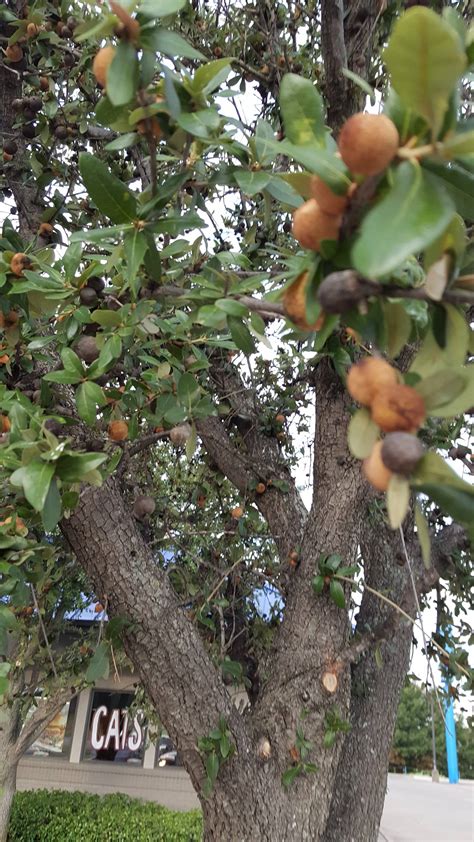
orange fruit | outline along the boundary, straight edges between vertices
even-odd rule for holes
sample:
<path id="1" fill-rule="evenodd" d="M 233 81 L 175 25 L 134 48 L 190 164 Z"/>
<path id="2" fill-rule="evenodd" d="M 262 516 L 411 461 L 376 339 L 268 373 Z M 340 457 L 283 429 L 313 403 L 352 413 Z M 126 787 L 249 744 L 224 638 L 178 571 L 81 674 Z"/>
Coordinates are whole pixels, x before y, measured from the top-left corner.
<path id="1" fill-rule="evenodd" d="M 292 233 L 294 237 L 303 248 L 311 249 L 315 251 L 319 251 L 322 240 L 337 240 L 339 232 L 341 217 L 324 213 L 315 198 L 310 198 L 294 211 L 293 218 Z"/>
<path id="2" fill-rule="evenodd" d="M 109 423 L 108 428 L 108 432 L 109 438 L 115 441 L 125 441 L 128 437 L 128 425 L 125 421 L 121 420 L 114 420 Z"/>
<path id="3" fill-rule="evenodd" d="M 395 125 L 387 116 L 382 114 L 378 115 L 359 113 L 349 118 L 343 126 L 339 138 L 339 149 L 342 159 L 351 172 L 367 176 L 376 174 L 385 169 L 396 155 L 399 145 L 399 138 L 398 131 Z"/>
<path id="4" fill-rule="evenodd" d="M 106 87 L 107 75 L 108 70 L 115 56 L 115 47 L 109 45 L 100 49 L 95 56 L 92 65 L 92 71 L 98 83 L 104 88 Z"/>
<path id="5" fill-rule="evenodd" d="M 379 491 L 386 491 L 391 478 L 394 473 L 388 469 L 383 462 L 381 455 L 382 441 L 375 442 L 375 444 L 369 456 L 363 461 L 362 470 L 370 484 Z"/>
<path id="6" fill-rule="evenodd" d="M 404 431 L 414 433 L 423 423 L 426 416 L 424 401 L 417 391 L 411 387 L 399 384 L 393 384 L 382 388 L 375 396 L 371 404 L 371 412 L 372 418 L 384 432 Z"/>
<path id="7" fill-rule="evenodd" d="M 322 179 L 315 175 L 311 177 L 310 186 L 311 197 L 315 199 L 323 212 L 330 215 L 338 215 L 342 214 L 347 204 L 347 195 L 343 195 L 335 194 L 327 184 Z"/>
<path id="8" fill-rule="evenodd" d="M 397 384 L 398 380 L 396 370 L 382 359 L 374 357 L 366 357 L 350 367 L 347 378 L 347 388 L 351 396 L 357 401 L 364 406 L 370 406 L 375 396 L 382 387 Z"/>

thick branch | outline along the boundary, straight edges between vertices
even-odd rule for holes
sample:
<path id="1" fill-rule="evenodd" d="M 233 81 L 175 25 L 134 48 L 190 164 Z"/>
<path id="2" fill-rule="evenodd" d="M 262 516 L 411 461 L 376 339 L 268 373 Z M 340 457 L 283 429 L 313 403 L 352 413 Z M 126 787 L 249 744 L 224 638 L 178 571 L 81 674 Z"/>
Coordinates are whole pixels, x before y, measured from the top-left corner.
<path id="1" fill-rule="evenodd" d="M 77 689 L 73 687 L 67 687 L 58 690 L 46 698 L 40 700 L 37 707 L 25 723 L 21 731 L 20 736 L 15 746 L 15 756 L 19 761 L 27 750 L 41 734 L 46 727 L 67 702 L 71 700 L 77 693 Z"/>

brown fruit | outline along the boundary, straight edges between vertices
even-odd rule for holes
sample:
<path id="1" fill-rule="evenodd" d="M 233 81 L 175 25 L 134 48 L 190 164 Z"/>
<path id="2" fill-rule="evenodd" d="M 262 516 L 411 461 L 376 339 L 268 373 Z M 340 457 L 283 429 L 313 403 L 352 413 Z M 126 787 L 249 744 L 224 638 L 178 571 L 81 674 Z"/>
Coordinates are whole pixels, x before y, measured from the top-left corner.
<path id="1" fill-rule="evenodd" d="M 239 506 L 233 508 L 231 512 L 232 517 L 236 519 L 240 519 L 243 515 L 244 511 L 243 507 Z"/>
<path id="2" fill-rule="evenodd" d="M 106 87 L 107 73 L 110 66 L 114 58 L 116 50 L 112 45 L 109 45 L 100 49 L 94 58 L 92 68 L 93 73 L 98 83 L 104 88 Z"/>
<path id="3" fill-rule="evenodd" d="M 23 271 L 31 266 L 31 261 L 27 254 L 21 253 L 16 253 L 12 258 L 10 264 L 10 269 L 17 277 L 21 277 L 23 275 Z"/>
<path id="4" fill-rule="evenodd" d="M 3 151 L 7 153 L 12 157 L 16 154 L 18 150 L 18 146 L 14 140 L 6 140 L 3 145 Z"/>
<path id="5" fill-rule="evenodd" d="M 382 359 L 373 357 L 366 357 L 356 364 L 351 366 L 347 378 L 347 388 L 350 394 L 353 398 L 364 406 L 371 406 L 373 399 L 383 387 L 397 384 L 397 371 Z"/>
<path id="6" fill-rule="evenodd" d="M 26 34 L 28 38 L 34 38 L 39 32 L 39 28 L 35 23 L 31 22 L 27 25 L 26 30 Z"/>
<path id="7" fill-rule="evenodd" d="M 342 214 L 347 204 L 347 195 L 341 195 L 335 194 L 325 182 L 317 176 L 312 176 L 310 182 L 310 189 L 311 197 L 315 199 L 323 212 L 330 215 L 338 215 Z"/>
<path id="8" fill-rule="evenodd" d="M 326 276 L 319 286 L 317 295 L 322 308 L 326 313 L 335 314 L 346 312 L 354 307 L 369 294 L 366 285 L 353 270 L 345 270 L 333 272 Z"/>
<path id="9" fill-rule="evenodd" d="M 176 426 L 170 430 L 169 437 L 172 443 L 176 446 L 184 446 L 187 442 L 191 435 L 192 431 L 191 426 L 187 423 L 183 423 L 183 424 Z"/>
<path id="10" fill-rule="evenodd" d="M 54 230 L 52 225 L 48 222 L 42 222 L 39 227 L 38 232 L 38 236 L 48 237 L 52 235 Z"/>
<path id="11" fill-rule="evenodd" d="M 2 354 L 4 355 L 0 355 L 0 365 L 8 364 L 10 359 L 8 355 L 6 354 Z"/>
<path id="12" fill-rule="evenodd" d="M 86 306 L 93 306 L 97 303 L 98 299 L 96 291 L 88 286 L 84 286 L 80 291 L 79 295 L 81 303 Z"/>
<path id="13" fill-rule="evenodd" d="M 398 431 L 415 432 L 424 422 L 426 415 L 424 401 L 417 391 L 411 387 L 399 384 L 395 384 L 390 386 L 386 386 L 376 393 L 371 405 L 371 412 L 372 418 L 384 432 L 393 432 Z"/>
<path id="14" fill-rule="evenodd" d="M 316 200 L 313 198 L 305 202 L 300 207 L 296 209 L 293 215 L 292 233 L 295 238 L 303 248 L 319 251 L 322 240 L 337 240 L 341 221 L 340 216 L 329 215 L 323 212 Z"/>
<path id="15" fill-rule="evenodd" d="M 76 353 L 87 365 L 92 363 L 99 357 L 99 350 L 97 346 L 95 338 L 91 336 L 81 336 L 74 347 Z"/>
<path id="16" fill-rule="evenodd" d="M 105 610 L 103 605 L 99 602 L 97 604 L 96 602 L 94 609 L 95 613 L 101 613 Z"/>
<path id="17" fill-rule="evenodd" d="M 286 314 L 296 326 L 303 330 L 312 330 L 316 329 L 318 321 L 310 324 L 306 318 L 306 291 L 309 280 L 309 276 L 308 272 L 303 272 L 285 291 L 283 297 L 283 303 Z"/>
<path id="18" fill-rule="evenodd" d="M 280 413 L 275 416 L 275 419 L 276 423 L 281 424 L 283 424 L 285 421 L 285 417 L 284 415 Z"/>
<path id="19" fill-rule="evenodd" d="M 0 328 L 6 329 L 10 328 L 14 326 L 18 323 L 19 318 L 19 314 L 14 310 L 10 310 L 7 314 L 0 311 Z"/>
<path id="20" fill-rule="evenodd" d="M 5 151 L 3 151 L 3 159 L 5 162 L 9 162 L 13 160 L 13 155 L 12 155 Z"/>
<path id="21" fill-rule="evenodd" d="M 63 140 L 67 138 L 68 134 L 67 127 L 63 125 L 59 125 L 55 128 L 54 132 L 54 136 L 59 140 Z"/>
<path id="22" fill-rule="evenodd" d="M 26 525 L 21 517 L 16 516 L 15 523 L 15 532 L 19 533 L 27 529 Z M 0 522 L 0 526 L 10 526 L 13 522 L 13 518 L 10 516 Z"/>
<path id="23" fill-rule="evenodd" d="M 109 423 L 108 428 L 108 432 L 109 438 L 115 441 L 125 441 L 128 437 L 128 425 L 125 421 L 121 420 L 114 420 Z"/>
<path id="24" fill-rule="evenodd" d="M 401 432 L 394 432 L 387 435 L 383 441 L 381 452 L 381 457 L 386 467 L 392 471 L 407 476 L 411 474 L 422 457 L 424 453 L 424 448 L 422 442 L 415 436 L 409 433 Z"/>
<path id="25" fill-rule="evenodd" d="M 366 176 L 373 175 L 382 171 L 388 166 L 397 153 L 399 145 L 399 137 L 397 129 L 393 122 L 384 114 L 377 115 L 358 113 L 349 118 L 342 128 L 339 138 L 339 149 L 344 162 L 351 172 Z"/>
<path id="26" fill-rule="evenodd" d="M 153 514 L 156 508 L 156 504 L 153 498 L 149 496 L 145 495 L 140 495 L 135 499 L 133 506 L 133 512 L 135 519 L 142 520 L 149 515 Z"/>
<path id="27" fill-rule="evenodd" d="M 102 292 L 105 288 L 105 281 L 101 277 L 95 276 L 90 276 L 87 281 L 87 287 L 91 288 L 98 293 Z"/>
<path id="28" fill-rule="evenodd" d="M 163 133 L 161 127 L 157 118 L 153 116 L 153 117 L 146 119 L 140 120 L 136 125 L 136 129 L 140 135 L 145 135 L 150 134 L 157 140 L 161 138 Z"/>
<path id="29" fill-rule="evenodd" d="M 8 417 L 9 416 L 1 415 L 0 415 L 0 429 L 2 433 L 6 433 L 10 431 L 11 425 L 10 421 Z"/>
<path id="30" fill-rule="evenodd" d="M 21 61 L 23 57 L 23 50 L 18 44 L 8 45 L 5 51 L 6 58 L 12 63 L 17 63 Z"/>
<path id="31" fill-rule="evenodd" d="M 255 491 L 256 489 L 256 493 L 261 495 L 262 494 L 266 491 L 266 487 L 265 483 L 261 482 L 259 482 L 256 486 Z"/>
<path id="32" fill-rule="evenodd" d="M 362 469 L 369 483 L 379 491 L 386 491 L 391 478 L 394 473 L 386 467 L 382 460 L 381 455 L 382 441 L 375 442 L 375 444 L 369 456 L 363 462 Z"/>
<path id="33" fill-rule="evenodd" d="M 49 82 L 47 77 L 46 76 L 42 76 L 39 80 L 40 89 L 45 92 L 49 90 Z"/>

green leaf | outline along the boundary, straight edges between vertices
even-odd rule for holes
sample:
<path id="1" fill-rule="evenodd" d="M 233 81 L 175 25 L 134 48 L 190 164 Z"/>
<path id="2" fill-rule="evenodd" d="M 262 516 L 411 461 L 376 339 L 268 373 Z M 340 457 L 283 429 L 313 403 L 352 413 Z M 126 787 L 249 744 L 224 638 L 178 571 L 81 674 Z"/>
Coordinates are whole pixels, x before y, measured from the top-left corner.
<path id="1" fill-rule="evenodd" d="M 429 568 L 431 564 L 431 543 L 428 523 L 418 503 L 415 503 L 415 522 L 417 531 L 417 535 L 425 568 Z"/>
<path id="2" fill-rule="evenodd" d="M 190 409 L 192 404 L 200 395 L 200 388 L 199 384 L 195 378 L 190 372 L 185 372 L 180 378 L 177 387 L 177 394 L 180 402 Z"/>
<path id="3" fill-rule="evenodd" d="M 338 607 L 343 609 L 346 607 L 344 590 L 342 584 L 332 577 L 329 588 L 329 593 L 332 600 Z"/>
<path id="4" fill-rule="evenodd" d="M 354 266 L 362 274 L 372 279 L 378 279 L 391 273 L 413 254 L 422 250 L 432 242 L 448 225 L 455 212 L 452 201 L 439 182 L 423 169 L 408 162 L 404 162 L 396 169 L 393 185 L 382 200 L 367 214 L 363 221 L 360 232 L 353 249 Z"/>
<path id="5" fill-rule="evenodd" d="M 137 274 L 143 261 L 144 256 L 148 248 L 148 241 L 144 232 L 137 229 L 125 234 L 123 242 L 126 261 L 126 278 L 135 296 L 137 295 L 139 283 L 137 281 Z"/>
<path id="6" fill-rule="evenodd" d="M 301 197 L 287 180 L 277 175 L 271 175 L 270 179 L 266 186 L 266 190 L 271 196 L 284 205 L 288 205 L 292 208 L 299 207 L 302 203 Z"/>
<path id="7" fill-rule="evenodd" d="M 132 43 L 126 39 L 122 39 L 118 44 L 113 60 L 107 72 L 106 89 L 109 100 L 113 106 L 122 106 L 127 104 L 135 97 L 138 84 L 139 74 L 139 69 L 137 53 L 136 49 Z"/>
<path id="8" fill-rule="evenodd" d="M 226 79 L 231 67 L 232 58 L 227 57 L 213 61 L 208 62 L 197 69 L 192 80 L 192 87 L 194 92 L 210 93 L 213 90 Z"/>
<path id="9" fill-rule="evenodd" d="M 462 391 L 455 397 L 449 401 L 430 410 L 430 415 L 440 418 L 448 418 L 458 416 L 465 412 L 473 405 L 474 391 L 474 365 L 471 364 L 461 369 L 456 373 L 462 373 L 465 385 Z"/>
<path id="10" fill-rule="evenodd" d="M 298 146 L 286 140 L 279 142 L 275 140 L 274 144 L 278 154 L 286 156 L 301 164 L 310 172 L 319 175 L 332 191 L 342 195 L 346 193 L 351 183 L 347 169 L 341 159 L 335 157 L 333 153 L 325 149 L 314 146 Z M 267 146 L 272 145 L 268 139 Z"/>
<path id="11" fill-rule="evenodd" d="M 211 109 L 204 109 L 191 113 L 182 113 L 178 116 L 176 121 L 184 130 L 197 137 L 204 138 L 209 137 L 209 132 L 218 129 L 220 125 L 221 118 L 215 110 Z"/>
<path id="12" fill-rule="evenodd" d="M 398 302 L 392 302 L 382 301 L 382 307 L 385 321 L 387 354 L 393 359 L 396 358 L 409 339 L 411 332 L 412 325 L 411 320 L 404 306 Z"/>
<path id="13" fill-rule="evenodd" d="M 283 77 L 280 87 L 279 101 L 286 135 L 290 142 L 300 146 L 314 145 L 323 146 L 325 138 L 325 117 L 323 100 L 311 81 L 295 74 L 289 73 Z"/>
<path id="14" fill-rule="evenodd" d="M 226 732 L 221 737 L 219 747 L 221 756 L 225 759 L 227 758 L 231 750 L 232 745 Z"/>
<path id="15" fill-rule="evenodd" d="M 23 489 L 26 499 L 35 510 L 40 512 L 44 507 L 55 468 L 53 463 L 44 461 L 39 459 L 34 459 L 27 465 L 23 467 Z"/>
<path id="16" fill-rule="evenodd" d="M 160 28 L 156 28 L 153 33 L 152 41 L 155 50 L 171 57 L 180 57 L 194 59 L 205 60 L 205 56 L 193 47 L 181 36 L 175 32 Z"/>
<path id="17" fill-rule="evenodd" d="M 282 784 L 284 788 L 288 788 L 293 783 L 296 778 L 301 772 L 301 765 L 297 764 L 296 766 L 289 767 L 282 775 Z"/>
<path id="18" fill-rule="evenodd" d="M 349 422 L 348 429 L 348 446 L 353 456 L 359 459 L 365 459 L 370 453 L 379 436 L 380 430 L 378 426 L 371 418 L 369 410 L 365 408 L 361 408 L 356 411 Z"/>
<path id="19" fill-rule="evenodd" d="M 121 324 L 123 317 L 119 312 L 110 310 L 96 310 L 91 313 L 92 320 L 102 326 L 111 327 L 117 326 Z"/>
<path id="20" fill-rule="evenodd" d="M 410 488 L 408 480 L 404 477 L 395 473 L 390 480 L 387 491 L 386 500 L 389 522 L 392 529 L 398 528 L 402 523 L 406 515 L 409 506 Z"/>
<path id="21" fill-rule="evenodd" d="M 461 523 L 471 527 L 474 521 L 474 497 L 470 492 L 450 485 L 445 486 L 428 483 L 421 483 L 417 486 L 416 490 L 425 494 L 453 518 Z"/>
<path id="22" fill-rule="evenodd" d="M 474 503 L 474 487 L 463 481 L 447 464 L 439 454 L 432 452 L 427 452 L 419 462 L 411 478 L 411 484 L 416 490 L 422 485 L 427 485 L 434 486 L 438 484 L 445 487 L 449 486 L 457 489 L 469 495 Z"/>
<path id="23" fill-rule="evenodd" d="M 62 370 L 55 372 L 51 372 L 45 375 L 44 375 L 42 379 L 48 382 L 53 382 L 63 384 L 75 384 L 79 383 L 84 375 L 75 374 L 75 373 L 69 370 Z"/>
<path id="24" fill-rule="evenodd" d="M 438 344 L 432 328 L 428 333 L 419 352 L 415 358 L 410 368 L 410 372 L 414 372 L 422 376 L 429 375 L 443 368 L 458 368 L 464 364 L 469 344 L 469 328 L 464 315 L 453 305 L 444 303 L 441 312 L 445 314 L 444 335 L 444 346 L 442 347 Z"/>
<path id="25" fill-rule="evenodd" d="M 449 166 L 427 158 L 423 163 L 423 167 L 440 180 L 448 194 L 454 203 L 457 211 L 463 218 L 470 221 L 474 220 L 474 175 L 457 163 L 453 162 Z"/>
<path id="26" fill-rule="evenodd" d="M 127 132 L 129 128 L 128 112 L 122 107 L 114 107 L 107 96 L 103 96 L 97 104 L 95 112 L 97 121 L 102 125 L 109 126 L 116 131 L 123 132 Z"/>
<path id="27" fill-rule="evenodd" d="M 442 369 L 416 383 L 414 387 L 423 398 L 428 414 L 432 414 L 434 410 L 447 404 L 457 397 L 465 390 L 466 384 L 466 377 L 463 369 L 456 370 L 450 369 Z M 468 402 L 467 409 L 470 404 Z"/>
<path id="28" fill-rule="evenodd" d="M 230 315 L 227 319 L 232 338 L 235 344 L 244 354 L 249 355 L 255 352 L 255 347 L 253 339 L 246 325 L 239 319 Z"/>
<path id="29" fill-rule="evenodd" d="M 61 518 L 62 508 L 61 500 L 55 476 L 51 481 L 42 513 L 42 520 L 44 528 L 46 532 L 52 532 L 55 528 Z"/>
<path id="30" fill-rule="evenodd" d="M 71 243 L 80 242 L 101 243 L 100 242 L 111 239 L 116 240 L 123 234 L 128 231 L 132 230 L 133 226 L 129 223 L 120 225 L 74 232 L 71 234 L 70 241 Z"/>
<path id="31" fill-rule="evenodd" d="M 18 627 L 18 623 L 17 619 L 11 610 L 4 604 L 0 603 L 0 628 L 10 629 L 13 630 Z"/>
<path id="32" fill-rule="evenodd" d="M 216 307 L 229 315 L 239 317 L 243 317 L 248 315 L 248 308 L 244 305 L 237 301 L 233 299 L 220 299 L 215 302 Z"/>
<path id="33" fill-rule="evenodd" d="M 82 362 L 76 353 L 70 347 L 64 347 L 61 351 L 61 359 L 65 369 L 76 374 L 81 378 L 84 376 L 85 372 Z"/>
<path id="34" fill-rule="evenodd" d="M 86 682 L 94 683 L 100 679 L 107 679 L 109 672 L 109 645 L 105 640 L 97 646 L 96 650 L 89 663 L 85 675 Z"/>
<path id="35" fill-rule="evenodd" d="M 450 96 L 467 63 L 466 56 L 458 35 L 451 26 L 432 10 L 418 6 L 404 13 L 396 23 L 388 46 L 384 52 L 384 58 L 390 73 L 393 86 L 400 96 L 404 104 L 426 119 L 436 137 L 442 125 Z"/>
<path id="36" fill-rule="evenodd" d="M 123 223 L 130 222 L 137 217 L 137 209 L 135 197 L 125 185 L 111 173 L 104 163 L 94 156 L 88 153 L 81 153 L 79 160 L 80 171 L 86 188 L 97 208 L 115 223 Z"/>
<path id="37" fill-rule="evenodd" d="M 323 742 L 325 748 L 330 748 L 334 745 L 336 738 L 337 735 L 335 731 L 325 731 Z"/>
<path id="38" fill-rule="evenodd" d="M 138 134 L 134 132 L 128 132 L 118 137 L 106 144 L 105 143 L 104 149 L 108 151 L 115 151 L 125 149 L 130 147 L 134 145 L 138 142 L 140 138 Z"/>
<path id="39" fill-rule="evenodd" d="M 85 474 L 91 470 L 95 470 L 106 461 L 108 455 L 101 453 L 72 453 L 60 457 L 56 464 L 56 474 L 63 482 L 80 482 Z"/>
<path id="40" fill-rule="evenodd" d="M 259 171 L 253 172 L 254 171 L 239 170 L 234 173 L 234 177 L 239 187 L 246 195 L 251 196 L 262 191 L 271 179 L 271 174 L 266 172 Z"/>
<path id="41" fill-rule="evenodd" d="M 314 591 L 317 595 L 321 594 L 324 588 L 324 577 L 320 575 L 316 575 L 312 580 L 312 587 Z"/>
<path id="42" fill-rule="evenodd" d="M 472 131 L 461 132 L 458 134 L 448 138 L 444 143 L 442 152 L 444 157 L 449 158 L 461 158 L 464 156 L 470 156 L 474 155 L 474 130 Z"/>
<path id="43" fill-rule="evenodd" d="M 77 410 L 80 417 L 87 425 L 92 426 L 96 423 L 97 417 L 97 408 L 106 404 L 102 388 L 92 381 L 86 381 L 77 388 L 75 397 L 76 401 Z"/>
<path id="44" fill-rule="evenodd" d="M 254 139 L 255 140 L 256 156 L 259 163 L 264 166 L 272 162 L 276 156 L 276 152 L 274 147 L 275 141 L 275 136 L 272 126 L 266 120 L 260 119 L 257 121 Z"/>
<path id="45" fill-rule="evenodd" d="M 205 765 L 207 775 L 210 782 L 214 784 L 218 774 L 219 768 L 219 760 L 215 751 L 211 751 L 206 758 Z"/>
<path id="46" fill-rule="evenodd" d="M 374 106 L 376 101 L 375 93 L 373 88 L 364 78 L 350 70 L 349 68 L 343 67 L 341 73 L 348 79 L 352 82 L 369 96 L 371 105 Z"/>
<path id="47" fill-rule="evenodd" d="M 186 5 L 187 0 L 145 0 L 139 9 L 140 13 L 147 17 L 155 18 L 166 17 L 176 14 L 179 11 Z"/>

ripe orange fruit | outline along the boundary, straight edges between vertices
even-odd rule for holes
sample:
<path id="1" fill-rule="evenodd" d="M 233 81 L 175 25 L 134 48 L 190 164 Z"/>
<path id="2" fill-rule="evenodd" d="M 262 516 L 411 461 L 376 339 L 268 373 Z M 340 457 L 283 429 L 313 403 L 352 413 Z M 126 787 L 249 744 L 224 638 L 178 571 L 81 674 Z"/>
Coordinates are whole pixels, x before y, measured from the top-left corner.
<path id="1" fill-rule="evenodd" d="M 358 113 L 349 118 L 342 128 L 339 138 L 339 151 L 344 162 L 351 172 L 367 176 L 380 172 L 388 166 L 397 153 L 399 142 L 398 130 L 392 121 L 384 114 L 377 115 Z"/>
<path id="2" fill-rule="evenodd" d="M 316 329 L 319 319 L 315 322 L 310 324 L 306 318 L 306 291 L 309 280 L 309 276 L 308 272 L 303 272 L 285 291 L 283 297 L 283 303 L 286 314 L 296 326 L 303 330 L 312 330 Z"/>
<path id="3" fill-rule="evenodd" d="M 128 437 L 128 425 L 125 421 L 121 420 L 114 420 L 109 423 L 108 428 L 108 432 L 109 438 L 115 441 L 125 441 Z"/>
<path id="4" fill-rule="evenodd" d="M 231 512 L 232 517 L 236 519 L 240 519 L 243 515 L 244 511 L 243 507 L 239 506 L 233 508 Z"/>
<path id="5" fill-rule="evenodd" d="M 98 83 L 104 88 L 106 87 L 107 75 L 108 70 L 114 58 L 116 50 L 112 45 L 108 45 L 108 46 L 101 48 L 95 56 L 92 65 L 92 71 Z"/>
<path id="6" fill-rule="evenodd" d="M 311 197 L 315 199 L 323 212 L 330 215 L 341 215 L 347 204 L 347 195 L 341 195 L 335 194 L 323 180 L 317 176 L 312 176 L 310 182 L 310 187 Z"/>
<path id="7" fill-rule="evenodd" d="M 140 120 L 136 125 L 136 129 L 140 135 L 145 135 L 150 132 L 155 139 L 160 139 L 163 133 L 159 123 L 156 117 L 151 117 L 151 118 Z"/>
<path id="8" fill-rule="evenodd" d="M 362 468 L 367 480 L 379 491 L 386 491 L 391 478 L 393 474 L 385 465 L 382 460 L 381 455 L 382 441 L 375 442 L 375 444 L 369 456 L 363 461 Z"/>
<path id="9" fill-rule="evenodd" d="M 8 45 L 5 51 L 6 58 L 12 63 L 17 63 L 21 61 L 23 57 L 23 50 L 18 44 Z"/>
<path id="10" fill-rule="evenodd" d="M 11 428 L 11 423 L 8 417 L 4 415 L 0 415 L 0 429 L 2 433 L 4 433 L 8 432 Z"/>
<path id="11" fill-rule="evenodd" d="M 285 417 L 284 415 L 280 413 L 281 414 L 277 414 L 275 418 L 276 423 L 281 424 L 283 424 L 285 421 Z"/>
<path id="12" fill-rule="evenodd" d="M 26 30 L 26 34 L 28 38 L 34 38 L 39 32 L 39 28 L 35 23 L 31 22 L 27 25 Z"/>
<path id="13" fill-rule="evenodd" d="M 256 493 L 261 495 L 262 494 L 266 491 L 266 487 L 265 483 L 261 482 L 259 482 L 256 486 L 255 491 L 256 489 Z"/>
<path id="14" fill-rule="evenodd" d="M 103 605 L 99 602 L 98 604 L 97 602 L 94 608 L 95 613 L 101 613 L 105 610 Z"/>
<path id="15" fill-rule="evenodd" d="M 53 232 L 53 226 L 48 222 L 42 222 L 39 227 L 38 232 L 39 236 L 47 237 L 51 235 Z"/>
<path id="16" fill-rule="evenodd" d="M 0 364 L 6 364 L 8 363 L 10 358 L 9 357 L 7 354 L 4 354 L 0 356 Z"/>
<path id="17" fill-rule="evenodd" d="M 386 432 L 404 431 L 414 433 L 423 423 L 426 416 L 424 401 L 417 391 L 411 387 L 398 384 L 385 386 L 376 393 L 371 405 L 371 411 L 372 419 Z"/>
<path id="18" fill-rule="evenodd" d="M 337 240 L 341 221 L 340 216 L 330 215 L 323 212 L 316 199 L 310 198 L 294 211 L 293 217 L 292 234 L 302 247 L 319 251 L 322 240 Z"/>
<path id="19" fill-rule="evenodd" d="M 352 365 L 348 373 L 347 380 L 347 388 L 350 394 L 353 398 L 364 406 L 370 406 L 375 396 L 383 387 L 397 384 L 397 373 L 395 369 L 382 359 L 373 357 L 365 357 L 356 364 Z"/>
<path id="20" fill-rule="evenodd" d="M 22 277 L 23 271 L 31 266 L 31 261 L 27 254 L 21 253 L 16 253 L 12 258 L 10 264 L 10 270 L 18 277 Z"/>

